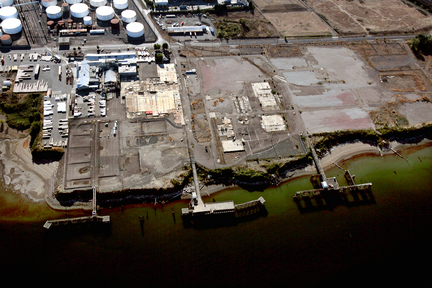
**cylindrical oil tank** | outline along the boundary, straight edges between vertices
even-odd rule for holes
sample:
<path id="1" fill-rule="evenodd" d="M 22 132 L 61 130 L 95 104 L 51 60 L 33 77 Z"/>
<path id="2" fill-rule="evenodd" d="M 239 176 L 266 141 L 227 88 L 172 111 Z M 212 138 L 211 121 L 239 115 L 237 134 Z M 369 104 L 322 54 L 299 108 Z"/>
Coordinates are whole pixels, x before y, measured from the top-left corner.
<path id="1" fill-rule="evenodd" d="M 9 6 L 13 5 L 14 0 L 0 0 L 0 6 L 3 7 Z"/>
<path id="2" fill-rule="evenodd" d="M 144 26 L 142 23 L 136 22 L 132 22 L 134 23 L 130 23 L 126 26 L 127 34 L 129 37 L 136 38 L 142 37 L 144 34 Z"/>
<path id="3" fill-rule="evenodd" d="M 56 19 L 61 18 L 63 13 L 61 7 L 57 6 L 51 6 L 46 9 L 46 11 L 47 17 L 51 19 Z"/>
<path id="4" fill-rule="evenodd" d="M 100 7 L 106 5 L 107 1 L 108 0 L 90 0 L 90 5 L 93 7 Z"/>
<path id="5" fill-rule="evenodd" d="M 12 43 L 12 39 L 10 35 L 5 34 L 5 35 L 0 36 L 0 40 L 3 45 L 11 45 Z"/>
<path id="6" fill-rule="evenodd" d="M 128 0 L 114 0 L 113 3 L 115 8 L 119 10 L 122 10 L 128 8 Z"/>
<path id="7" fill-rule="evenodd" d="M 15 18 L 10 18 L 5 20 L 1 22 L 3 32 L 6 34 L 10 34 L 11 35 L 16 34 L 22 31 L 22 25 L 20 20 Z"/>
<path id="8" fill-rule="evenodd" d="M 49 21 L 47 21 L 47 26 L 51 28 L 52 30 L 53 26 L 54 28 L 55 22 L 51 20 Z"/>
<path id="9" fill-rule="evenodd" d="M 128 23 L 135 22 L 136 20 L 136 12 L 132 10 L 124 10 L 121 14 L 122 20 L 123 22 Z"/>
<path id="10" fill-rule="evenodd" d="M 11 18 L 18 18 L 18 13 L 16 8 L 11 6 L 7 6 L 0 9 L 0 19 L 3 20 Z"/>
<path id="11" fill-rule="evenodd" d="M 58 21 L 58 26 L 59 24 L 60 28 L 64 28 L 65 25 L 65 21 L 61 20 L 62 21 Z"/>
<path id="12" fill-rule="evenodd" d="M 62 6 L 63 12 L 68 12 L 70 8 L 68 3 L 63 3 Z"/>
<path id="13" fill-rule="evenodd" d="M 87 16 L 83 18 L 84 25 L 88 26 L 92 25 L 92 18 L 89 16 Z"/>
<path id="14" fill-rule="evenodd" d="M 109 22 L 111 23 L 111 27 L 114 28 L 114 29 L 119 27 L 119 20 L 117 19 L 113 19 Z"/>
<path id="15" fill-rule="evenodd" d="M 73 4 L 80 3 L 83 1 L 81 0 L 67 0 L 65 1 L 69 4 Z"/>
<path id="16" fill-rule="evenodd" d="M 55 5 L 57 4 L 57 0 L 42 0 L 41 2 L 44 7 L 56 6 Z"/>
<path id="17" fill-rule="evenodd" d="M 76 3 L 78 4 L 73 4 L 70 9 L 71 13 L 72 16 L 76 18 L 82 18 L 88 15 L 89 13 L 88 7 L 86 4 L 80 3 Z"/>
<path id="18" fill-rule="evenodd" d="M 114 16 L 114 9 L 111 7 L 107 6 L 103 6 L 96 9 L 96 15 L 99 20 L 103 21 L 107 21 L 111 20 Z"/>

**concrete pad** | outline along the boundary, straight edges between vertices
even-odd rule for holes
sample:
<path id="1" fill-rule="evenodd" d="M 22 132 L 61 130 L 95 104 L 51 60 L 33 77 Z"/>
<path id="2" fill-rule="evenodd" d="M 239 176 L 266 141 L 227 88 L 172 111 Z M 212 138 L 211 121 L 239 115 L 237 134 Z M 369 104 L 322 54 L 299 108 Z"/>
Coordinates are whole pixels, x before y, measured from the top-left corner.
<path id="1" fill-rule="evenodd" d="M 319 65 L 314 65 L 314 68 L 324 68 L 329 75 L 332 81 L 344 80 L 351 87 L 369 86 L 368 82 L 373 81 L 367 74 L 364 68 L 368 66 L 361 59 L 361 58 L 352 51 L 344 47 L 333 47 L 329 48 L 317 47 L 308 47 L 307 49 L 317 61 Z"/>
<path id="2" fill-rule="evenodd" d="M 303 86 L 313 85 L 317 85 L 321 80 L 317 78 L 315 72 L 309 71 L 297 71 L 295 72 L 289 72 L 283 73 L 284 76 L 287 81 L 292 84 Z"/>
<path id="3" fill-rule="evenodd" d="M 307 67 L 306 59 L 302 58 L 274 58 L 270 60 L 272 61 L 271 62 L 277 69 L 282 70 L 293 70 L 295 66 L 297 68 L 302 68 Z"/>
<path id="4" fill-rule="evenodd" d="M 78 135 L 72 136 L 71 134 L 68 145 L 69 148 L 78 147 L 90 147 L 90 146 L 92 142 L 92 137 L 90 137 L 87 135 Z"/>
<path id="5" fill-rule="evenodd" d="M 374 125 L 367 112 L 359 108 L 352 108 L 350 109 L 322 110 L 316 111 L 306 111 L 301 114 L 302 118 L 309 133 L 330 132 L 340 130 L 347 130 L 370 129 L 374 127 Z"/>
<path id="6" fill-rule="evenodd" d="M 211 91 L 222 89 L 226 91 L 236 92 L 242 89 L 243 85 L 243 82 L 255 82 L 259 76 L 263 73 L 253 65 L 239 57 L 224 57 L 222 58 L 208 58 L 199 62 L 200 68 L 202 74 L 204 86 L 204 93 L 208 93 Z"/>
<path id="7" fill-rule="evenodd" d="M 115 176 L 119 175 L 119 159 L 118 155 L 114 155 L 112 156 L 108 156 L 100 157 L 99 162 L 99 177 Z"/>
<path id="8" fill-rule="evenodd" d="M 88 163 L 68 164 L 66 179 L 67 180 L 88 179 L 91 177 L 92 173 L 91 163 L 89 161 Z"/>
<path id="9" fill-rule="evenodd" d="M 86 163 L 86 162 L 90 163 L 91 161 L 91 152 L 90 145 L 86 147 L 72 148 L 68 148 L 67 164 Z"/>
<path id="10" fill-rule="evenodd" d="M 299 96 L 293 96 L 295 103 L 301 108 L 324 107 L 347 106 L 351 106 L 356 104 L 356 98 L 355 94 L 351 91 L 345 91 L 342 89 L 333 89 L 335 90 L 326 91 L 321 95 Z"/>

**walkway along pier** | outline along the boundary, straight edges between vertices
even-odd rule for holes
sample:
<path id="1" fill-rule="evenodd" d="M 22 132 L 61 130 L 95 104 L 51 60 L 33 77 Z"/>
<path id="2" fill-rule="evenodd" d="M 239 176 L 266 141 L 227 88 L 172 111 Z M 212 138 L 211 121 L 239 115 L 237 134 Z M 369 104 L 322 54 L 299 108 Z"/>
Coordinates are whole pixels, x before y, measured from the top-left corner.
<path id="1" fill-rule="evenodd" d="M 97 214 L 96 189 L 94 186 L 93 189 L 92 212 L 92 216 L 88 216 L 69 218 L 60 219 L 54 220 L 47 220 L 43 226 L 45 229 L 49 230 L 54 226 L 59 226 L 71 224 L 89 223 L 93 222 L 98 223 L 110 224 L 110 216 L 98 216 Z"/>

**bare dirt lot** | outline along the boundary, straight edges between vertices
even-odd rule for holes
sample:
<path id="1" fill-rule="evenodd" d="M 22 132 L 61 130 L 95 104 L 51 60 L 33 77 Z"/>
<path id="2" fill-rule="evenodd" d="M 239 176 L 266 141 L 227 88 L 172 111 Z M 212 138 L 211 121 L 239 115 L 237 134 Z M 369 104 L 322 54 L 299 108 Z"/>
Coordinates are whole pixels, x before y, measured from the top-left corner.
<path id="1" fill-rule="evenodd" d="M 394 33 L 415 33 L 420 31 L 424 31 L 432 27 L 432 17 L 424 15 L 415 8 L 409 6 L 399 0 L 361 0 L 346 1 L 324 0 L 307 0 L 308 5 L 318 13 L 324 16 L 333 28 L 343 35 L 389 34 Z"/>
<path id="2" fill-rule="evenodd" d="M 329 27 L 314 13 L 309 11 L 300 11 L 302 12 L 288 13 L 284 12 L 264 13 L 267 19 L 278 29 L 280 33 L 287 37 L 327 36 L 331 36 L 331 31 Z"/>
<path id="3" fill-rule="evenodd" d="M 324 21 L 311 11 L 309 11 L 299 0 L 272 0 L 266 1 L 262 0 L 254 1 L 254 2 L 263 14 L 281 34 L 288 37 L 309 36 L 331 36 L 331 31 Z"/>

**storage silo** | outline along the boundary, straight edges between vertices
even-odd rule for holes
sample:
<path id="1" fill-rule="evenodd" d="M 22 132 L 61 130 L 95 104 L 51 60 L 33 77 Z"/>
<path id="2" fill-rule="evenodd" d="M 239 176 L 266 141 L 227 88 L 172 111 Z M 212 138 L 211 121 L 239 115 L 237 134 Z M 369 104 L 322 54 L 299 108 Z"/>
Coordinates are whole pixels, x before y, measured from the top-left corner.
<path id="1" fill-rule="evenodd" d="M 121 14 L 122 20 L 123 22 L 128 23 L 135 22 L 137 17 L 136 16 L 136 12 L 132 10 L 124 10 Z"/>
<path id="2" fill-rule="evenodd" d="M 64 3 L 63 2 L 62 7 L 64 14 L 65 12 L 69 12 L 69 10 L 70 8 L 68 3 Z"/>
<path id="3" fill-rule="evenodd" d="M 3 20 L 11 18 L 18 18 L 18 13 L 16 8 L 11 6 L 7 6 L 0 9 L 0 19 Z"/>
<path id="4" fill-rule="evenodd" d="M 90 5 L 93 7 L 100 7 L 106 5 L 107 1 L 108 0 L 90 0 Z"/>
<path id="5" fill-rule="evenodd" d="M 97 19 L 98 19 L 102 21 L 107 21 L 111 20 L 114 16 L 114 9 L 111 7 L 107 6 L 103 6 L 96 9 L 96 13 Z"/>
<path id="6" fill-rule="evenodd" d="M 141 23 L 137 22 L 133 22 L 131 23 L 130 23 L 126 26 L 127 34 L 129 37 L 136 38 L 142 37 L 144 34 L 144 25 Z"/>
<path id="7" fill-rule="evenodd" d="M 114 7 L 119 10 L 122 10 L 128 8 L 128 0 L 114 0 L 113 3 Z"/>
<path id="8" fill-rule="evenodd" d="M 0 6 L 3 7 L 9 6 L 13 5 L 13 1 L 15 0 L 0 0 Z"/>
<path id="9" fill-rule="evenodd" d="M 22 25 L 20 20 L 16 18 L 11 18 L 4 20 L 1 24 L 3 32 L 6 34 L 11 34 L 9 35 L 17 34 L 22 31 Z"/>
<path id="10" fill-rule="evenodd" d="M 78 4 L 74 4 L 70 7 L 71 15 L 76 18 L 82 18 L 88 15 L 89 14 L 89 10 L 87 5 L 82 3 L 76 3 Z"/>
<path id="11" fill-rule="evenodd" d="M 3 46 L 4 45 L 11 45 L 12 43 L 12 39 L 10 35 L 5 34 L 5 35 L 0 36 L 0 40 Z"/>
<path id="12" fill-rule="evenodd" d="M 80 3 L 83 1 L 81 0 L 67 0 L 65 1 L 69 4 L 75 4 Z"/>
<path id="13" fill-rule="evenodd" d="M 89 26 L 92 25 L 92 18 L 89 16 L 87 16 L 83 18 L 83 22 L 85 26 Z"/>
<path id="14" fill-rule="evenodd" d="M 57 6 L 51 6 L 46 9 L 46 11 L 47 17 L 51 19 L 56 19 L 61 18 L 63 13 L 61 7 Z"/>

